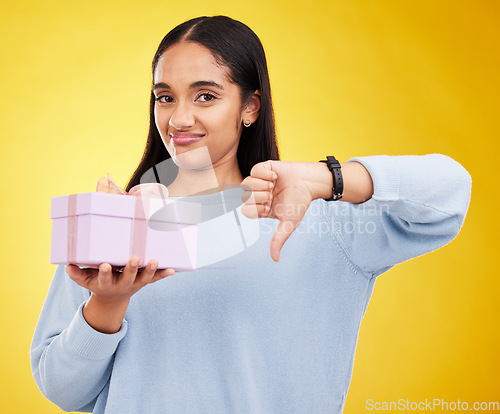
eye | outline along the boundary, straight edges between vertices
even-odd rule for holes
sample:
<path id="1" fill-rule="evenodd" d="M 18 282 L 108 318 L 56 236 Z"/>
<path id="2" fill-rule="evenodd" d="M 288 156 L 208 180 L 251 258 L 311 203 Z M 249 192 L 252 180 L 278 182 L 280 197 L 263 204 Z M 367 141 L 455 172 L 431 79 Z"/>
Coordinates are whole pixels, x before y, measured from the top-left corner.
<path id="1" fill-rule="evenodd" d="M 202 102 L 209 102 L 213 101 L 218 98 L 214 95 L 210 93 L 201 93 L 196 100 Z"/>
<path id="2" fill-rule="evenodd" d="M 160 103 L 169 103 L 173 102 L 173 98 L 171 96 L 165 95 L 161 95 L 157 97 L 156 96 L 155 100 Z"/>

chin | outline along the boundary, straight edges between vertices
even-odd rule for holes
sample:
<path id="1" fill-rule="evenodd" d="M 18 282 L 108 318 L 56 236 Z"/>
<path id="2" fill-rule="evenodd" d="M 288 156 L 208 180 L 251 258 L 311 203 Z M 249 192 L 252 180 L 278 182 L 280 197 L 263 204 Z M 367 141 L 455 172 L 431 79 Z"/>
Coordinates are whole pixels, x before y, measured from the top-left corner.
<path id="1" fill-rule="evenodd" d="M 188 148 L 188 146 L 180 147 L 178 146 L 173 148 L 173 152 L 167 147 L 168 150 L 173 160 L 178 167 L 183 169 L 194 170 L 204 170 L 213 169 L 212 163 L 210 155 L 208 151 L 208 147 L 204 146 L 196 148 Z"/>

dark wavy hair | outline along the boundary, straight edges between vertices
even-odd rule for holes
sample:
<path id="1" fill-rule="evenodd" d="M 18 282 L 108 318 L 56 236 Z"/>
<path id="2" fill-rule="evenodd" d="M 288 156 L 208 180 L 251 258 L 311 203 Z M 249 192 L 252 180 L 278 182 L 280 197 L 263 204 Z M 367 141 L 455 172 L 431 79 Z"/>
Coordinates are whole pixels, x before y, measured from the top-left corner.
<path id="1" fill-rule="evenodd" d="M 243 128 L 237 152 L 237 157 L 240 170 L 243 177 L 249 176 L 251 168 L 257 163 L 267 160 L 279 160 L 279 152 L 277 147 L 274 116 L 266 58 L 262 44 L 256 34 L 245 24 L 225 16 L 204 17 L 193 18 L 179 25 L 169 32 L 162 40 L 155 54 L 152 64 L 153 79 L 156 67 L 161 56 L 168 48 L 182 41 L 196 42 L 210 50 L 218 63 L 228 68 L 230 80 L 240 87 L 242 106 L 247 105 L 257 88 L 261 93 L 261 102 L 260 113 L 255 123 L 247 128 Z M 127 184 L 126 191 L 141 182 L 141 178 L 145 173 L 156 165 L 171 157 L 162 141 L 155 124 L 154 112 L 155 98 L 151 91 L 150 104 L 150 111 L 149 132 L 145 149 L 141 161 Z"/>

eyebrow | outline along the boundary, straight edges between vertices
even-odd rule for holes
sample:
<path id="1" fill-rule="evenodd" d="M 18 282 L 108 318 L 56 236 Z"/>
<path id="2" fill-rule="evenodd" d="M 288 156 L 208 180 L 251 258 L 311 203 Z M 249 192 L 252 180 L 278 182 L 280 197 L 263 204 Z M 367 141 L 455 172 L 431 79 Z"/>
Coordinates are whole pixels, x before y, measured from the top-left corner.
<path id="1" fill-rule="evenodd" d="M 192 83 L 190 86 L 191 89 L 196 88 L 203 86 L 210 86 L 215 87 L 219 89 L 224 90 L 223 86 L 213 81 L 199 81 Z M 154 84 L 152 90 L 154 91 L 157 89 L 163 88 L 167 89 L 171 89 L 171 87 L 167 84 L 163 82 L 159 82 L 159 83 Z"/>

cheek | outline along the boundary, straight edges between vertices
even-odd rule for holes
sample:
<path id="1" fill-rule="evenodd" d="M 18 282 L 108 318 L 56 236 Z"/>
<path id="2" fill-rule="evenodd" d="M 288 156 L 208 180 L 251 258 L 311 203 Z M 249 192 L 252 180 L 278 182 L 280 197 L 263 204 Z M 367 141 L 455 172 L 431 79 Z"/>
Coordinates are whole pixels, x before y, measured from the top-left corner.
<path id="1" fill-rule="evenodd" d="M 238 137 L 241 133 L 240 122 L 241 124 L 240 114 L 232 108 L 224 108 L 224 110 L 220 110 L 216 115 L 215 113 L 207 114 L 208 116 L 204 117 L 203 123 L 207 129 L 212 131 L 212 132 L 225 137 L 229 139 L 231 138 Z"/>
<path id="2" fill-rule="evenodd" d="M 170 114 L 166 111 L 160 109 L 159 111 L 156 106 L 154 110 L 155 123 L 157 128 L 159 132 L 162 137 L 166 132 L 168 128 L 168 123 L 170 118 Z"/>
<path id="3" fill-rule="evenodd" d="M 156 106 L 154 110 L 155 124 L 158 132 L 163 143 L 172 158 L 174 153 L 174 148 L 170 145 L 168 136 L 167 131 L 169 118 L 168 114 L 164 113 L 167 111 L 157 111 Z"/>

